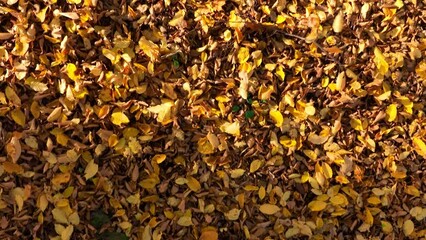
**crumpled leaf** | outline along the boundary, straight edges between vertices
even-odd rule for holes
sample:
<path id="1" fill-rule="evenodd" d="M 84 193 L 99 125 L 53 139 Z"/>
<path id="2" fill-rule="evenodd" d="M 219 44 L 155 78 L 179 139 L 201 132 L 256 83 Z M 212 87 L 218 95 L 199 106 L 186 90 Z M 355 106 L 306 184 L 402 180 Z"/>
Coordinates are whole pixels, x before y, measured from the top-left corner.
<path id="1" fill-rule="evenodd" d="M 374 50 L 374 60 L 373 60 L 380 74 L 384 75 L 388 72 L 389 68 L 389 64 L 387 62 L 385 57 L 382 53 L 379 48 L 375 47 Z"/>

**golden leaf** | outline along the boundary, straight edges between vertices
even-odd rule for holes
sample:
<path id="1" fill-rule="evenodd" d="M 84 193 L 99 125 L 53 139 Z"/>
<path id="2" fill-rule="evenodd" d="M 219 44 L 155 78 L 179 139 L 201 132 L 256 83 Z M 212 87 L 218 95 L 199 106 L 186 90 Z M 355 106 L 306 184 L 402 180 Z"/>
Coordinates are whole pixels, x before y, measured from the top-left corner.
<path id="1" fill-rule="evenodd" d="M 280 212 L 280 207 L 277 206 L 272 204 L 262 204 L 259 208 L 260 212 L 262 212 L 264 214 L 268 215 L 272 215 L 278 212 L 279 210 Z"/>
<path id="2" fill-rule="evenodd" d="M 250 56 L 250 52 L 248 48 L 244 47 L 241 47 L 238 52 L 237 57 L 240 64 L 247 62 L 247 60 L 248 60 Z"/>
<path id="3" fill-rule="evenodd" d="M 204 227 L 202 230 L 201 235 L 199 239 L 200 240 L 218 240 L 218 233 L 216 228 L 211 226 L 207 226 L 209 227 Z"/>
<path id="4" fill-rule="evenodd" d="M 193 225 L 192 218 L 191 216 L 187 216 L 183 215 L 185 216 L 180 217 L 177 222 L 178 225 L 186 227 Z"/>
<path id="5" fill-rule="evenodd" d="M 386 112 L 386 120 L 390 122 L 396 121 L 395 120 L 397 116 L 397 105 L 395 104 L 391 104 L 387 107 Z"/>
<path id="6" fill-rule="evenodd" d="M 239 122 L 236 121 L 232 123 L 226 122 L 220 126 L 220 130 L 224 132 L 232 135 L 238 137 L 240 134 L 240 126 Z"/>
<path id="7" fill-rule="evenodd" d="M 25 114 L 19 109 L 15 109 L 11 111 L 11 116 L 14 121 L 19 125 L 23 127 L 25 127 L 26 119 Z"/>
<path id="8" fill-rule="evenodd" d="M 11 87 L 7 86 L 5 90 L 5 94 L 7 98 L 13 105 L 17 107 L 21 106 L 21 101 L 17 94 L 16 93 Z"/>
<path id="9" fill-rule="evenodd" d="M 60 236 L 61 234 L 61 240 L 70 240 L 71 237 L 74 229 L 75 228 L 71 225 L 69 225 L 61 232 Z"/>
<path id="10" fill-rule="evenodd" d="M 420 191 L 415 187 L 416 186 L 410 185 L 406 187 L 405 192 L 406 193 L 413 196 L 418 197 L 420 197 Z"/>
<path id="11" fill-rule="evenodd" d="M 184 19 L 186 13 L 184 9 L 182 9 L 175 13 L 175 14 L 172 20 L 169 21 L 169 25 L 174 27 L 178 26 L 185 27 L 186 25 L 186 21 Z"/>
<path id="12" fill-rule="evenodd" d="M 67 215 L 62 209 L 58 208 L 54 208 L 52 211 L 53 218 L 54 218 L 56 222 L 63 224 L 69 224 L 69 222 L 67 216 Z"/>
<path id="13" fill-rule="evenodd" d="M 392 224 L 387 221 L 381 221 L 381 223 L 382 229 L 385 234 L 388 234 L 394 231 L 393 230 Z"/>
<path id="14" fill-rule="evenodd" d="M 68 77 L 72 80 L 77 81 L 80 79 L 80 76 L 76 74 L 77 68 L 75 64 L 69 63 L 68 63 L 66 67 L 66 73 Z"/>
<path id="15" fill-rule="evenodd" d="M 164 101 L 162 104 L 154 106 L 148 108 L 148 112 L 149 111 L 153 113 L 158 114 L 157 117 L 157 121 L 163 124 L 164 125 L 166 125 L 172 122 L 172 109 L 174 105 L 173 101 L 165 100 Z"/>
<path id="16" fill-rule="evenodd" d="M 417 137 L 413 137 L 412 141 L 413 141 L 414 148 L 418 154 L 424 158 L 426 158 L 426 145 L 423 140 Z"/>
<path id="17" fill-rule="evenodd" d="M 166 158 L 168 156 L 164 154 L 156 154 L 152 159 L 152 161 L 156 162 L 158 164 L 162 163 Z"/>
<path id="18" fill-rule="evenodd" d="M 151 41 L 146 39 L 145 36 L 142 36 L 138 43 L 139 46 L 142 51 L 149 57 L 151 62 L 155 62 L 158 57 L 160 53 L 160 50 L 158 46 Z"/>
<path id="19" fill-rule="evenodd" d="M 322 201 L 314 200 L 315 201 L 311 201 L 308 205 L 309 209 L 314 212 L 319 211 L 321 211 L 325 209 L 327 205 L 328 204 Z"/>
<path id="20" fill-rule="evenodd" d="M 19 165 L 15 163 L 12 163 L 8 161 L 4 162 L 3 161 L 2 165 L 5 172 L 10 173 L 15 173 L 20 174 L 24 173 L 24 168 Z"/>
<path id="21" fill-rule="evenodd" d="M 59 119 L 62 113 L 62 107 L 58 107 L 56 108 L 51 112 L 47 118 L 48 123 L 49 122 L 53 122 Z"/>
<path id="22" fill-rule="evenodd" d="M 403 224 L 403 231 L 405 236 L 407 236 L 411 235 L 414 231 L 414 223 L 409 219 L 407 220 L 405 220 Z"/>
<path id="23" fill-rule="evenodd" d="M 197 150 L 202 154 L 211 154 L 215 152 L 214 149 L 213 145 L 210 142 L 205 136 L 204 138 L 200 138 L 198 141 L 198 145 Z"/>
<path id="24" fill-rule="evenodd" d="M 43 212 L 44 212 L 44 211 L 47 207 L 49 203 L 47 199 L 47 198 L 46 194 L 42 193 L 43 194 L 40 194 L 37 200 L 37 204 L 36 204 L 39 209 Z"/>
<path id="25" fill-rule="evenodd" d="M 187 185 L 191 190 L 195 192 L 199 192 L 201 190 L 201 186 L 198 180 L 191 176 L 189 176 L 186 178 L 188 182 L 186 183 Z"/>
<path id="26" fill-rule="evenodd" d="M 244 175 L 245 171 L 244 169 L 235 169 L 230 171 L 231 177 L 232 178 L 238 178 Z"/>
<path id="27" fill-rule="evenodd" d="M 262 166 L 263 162 L 264 161 L 259 160 L 255 160 L 251 162 L 250 167 L 250 173 L 254 173 L 255 172 Z"/>
<path id="28" fill-rule="evenodd" d="M 96 175 L 96 174 L 98 171 L 98 164 L 94 163 L 94 160 L 91 160 L 87 165 L 84 172 L 85 174 L 84 176 L 86 179 L 87 180 L 91 178 Z"/>
<path id="29" fill-rule="evenodd" d="M 270 109 L 269 114 L 271 118 L 275 124 L 276 127 L 281 127 L 284 121 L 284 119 L 280 111 L 276 110 L 271 110 Z"/>
<path id="30" fill-rule="evenodd" d="M 52 179 L 52 181 L 51 179 L 53 185 L 58 186 L 65 183 L 68 183 L 71 177 L 71 175 L 68 171 L 67 173 L 62 173 L 55 175 Z"/>
<path id="31" fill-rule="evenodd" d="M 380 74 L 384 75 L 388 72 L 389 66 L 384 56 L 380 50 L 379 48 L 375 47 L 374 50 L 374 56 L 375 54 L 374 60 L 373 60 Z"/>
<path id="32" fill-rule="evenodd" d="M 234 221 L 239 219 L 239 217 L 241 210 L 235 208 L 233 209 L 232 209 L 224 214 L 227 220 Z"/>
<path id="33" fill-rule="evenodd" d="M 111 122 L 116 125 L 126 124 L 129 123 L 129 119 L 128 118 L 124 113 L 120 112 L 115 112 L 111 114 Z"/>

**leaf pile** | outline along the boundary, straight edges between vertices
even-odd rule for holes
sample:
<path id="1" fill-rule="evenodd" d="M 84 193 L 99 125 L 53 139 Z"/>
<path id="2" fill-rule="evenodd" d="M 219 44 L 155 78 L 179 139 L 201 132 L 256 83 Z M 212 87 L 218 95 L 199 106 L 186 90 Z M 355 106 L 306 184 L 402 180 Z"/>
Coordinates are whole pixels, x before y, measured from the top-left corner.
<path id="1" fill-rule="evenodd" d="M 385 239 L 420 238 L 426 234 L 426 166 L 425 95 L 426 77 L 426 15 L 424 2 L 413 0 L 366 1 L 330 0 L 295 1 L 221 0 L 214 1 L 176 0 L 145 1 L 51 0 L 38 1 L 2 0 L 0 7 L 0 239 L 154 239 L 270 239 L 299 238 L 326 239 Z"/>

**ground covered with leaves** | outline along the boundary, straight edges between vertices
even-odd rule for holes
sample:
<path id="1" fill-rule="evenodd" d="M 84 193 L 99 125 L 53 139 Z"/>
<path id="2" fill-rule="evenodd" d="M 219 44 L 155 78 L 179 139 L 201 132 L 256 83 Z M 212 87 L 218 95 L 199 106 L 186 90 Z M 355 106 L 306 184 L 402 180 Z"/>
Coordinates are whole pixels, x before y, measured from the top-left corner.
<path id="1" fill-rule="evenodd" d="M 0 6 L 0 239 L 106 239 L 110 240 L 133 239 L 151 240 L 168 239 L 273 239 L 296 238 L 327 239 L 414 239 L 426 236 L 426 142 L 425 89 L 426 83 L 426 7 L 424 1 L 408 0 L 369 1 L 335 0 L 270 1 L 254 0 L 215 1 L 45 0 L 1 0 Z"/>

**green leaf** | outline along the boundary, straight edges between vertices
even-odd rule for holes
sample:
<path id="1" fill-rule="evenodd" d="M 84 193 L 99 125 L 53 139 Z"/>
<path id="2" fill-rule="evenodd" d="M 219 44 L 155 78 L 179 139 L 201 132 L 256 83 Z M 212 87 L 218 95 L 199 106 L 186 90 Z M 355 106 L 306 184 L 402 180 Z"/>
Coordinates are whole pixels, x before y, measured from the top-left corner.
<path id="1" fill-rule="evenodd" d="M 236 105 L 232 107 L 232 112 L 234 112 L 234 113 L 239 111 L 241 109 L 240 106 Z"/>
<path id="2" fill-rule="evenodd" d="M 255 113 L 253 110 L 249 110 L 245 112 L 245 118 L 250 119 L 254 117 Z"/>
<path id="3" fill-rule="evenodd" d="M 97 211 L 93 212 L 91 217 L 90 224 L 96 228 L 98 229 L 102 227 L 105 223 L 106 224 L 110 222 L 110 217 L 105 213 L 101 210 L 95 210 Z"/>

